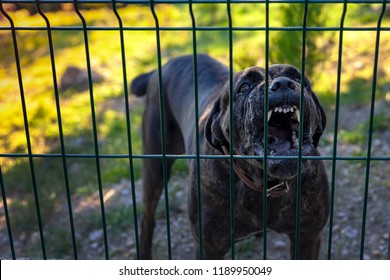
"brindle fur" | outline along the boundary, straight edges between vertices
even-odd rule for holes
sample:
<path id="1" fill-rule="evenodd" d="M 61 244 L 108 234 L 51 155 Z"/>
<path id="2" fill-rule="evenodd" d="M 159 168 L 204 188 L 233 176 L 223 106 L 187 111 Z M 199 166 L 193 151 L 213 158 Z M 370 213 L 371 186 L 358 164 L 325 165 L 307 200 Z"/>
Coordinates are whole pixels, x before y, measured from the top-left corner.
<path id="1" fill-rule="evenodd" d="M 196 154 L 195 137 L 199 137 L 201 154 L 210 155 L 222 155 L 221 145 L 229 145 L 229 72 L 227 67 L 206 55 L 198 55 L 199 135 L 195 135 L 194 91 L 193 74 L 193 56 L 184 56 L 170 60 L 162 69 L 162 86 L 163 84 L 166 148 L 167 154 L 180 154 L 184 153 L 192 155 Z M 230 205 L 230 165 L 228 159 L 200 159 L 200 167 L 203 257 L 207 259 L 222 259 L 231 246 Z M 251 67 L 234 74 L 233 81 L 234 153 L 242 155 L 263 155 L 264 149 L 261 142 L 264 131 L 264 96 L 265 80 L 265 70 L 259 67 Z M 299 254 L 300 259 L 318 259 L 320 243 L 320 233 L 328 218 L 329 202 L 328 181 L 323 162 L 318 160 L 302 160 Z M 267 221 L 268 228 L 288 235 L 291 241 L 291 257 L 295 257 L 296 211 L 296 188 L 297 160 L 268 159 L 268 174 L 270 185 L 276 182 L 289 181 L 290 191 L 281 196 L 268 198 Z M 131 89 L 134 94 L 140 96 L 146 94 L 146 103 L 143 119 L 143 148 L 145 154 L 161 154 L 160 108 L 159 101 L 158 74 L 156 70 L 139 76 L 132 82 Z M 234 227 L 236 242 L 252 235 L 260 235 L 263 228 L 263 195 L 247 187 L 238 176 L 234 176 Z M 150 260 L 156 207 L 163 188 L 162 159 L 144 159 L 142 173 L 144 192 L 143 200 L 144 212 L 141 228 L 141 257 Z M 326 123 L 325 114 L 307 79 L 305 78 L 303 119 L 304 135 L 302 155 L 318 155 L 317 146 Z M 192 233 L 198 243 L 198 217 L 196 160 L 189 160 L 190 182 L 188 197 L 188 210 Z M 289 100 L 284 102 L 297 102 L 300 97 L 301 88 L 300 83 L 301 76 L 297 69 L 288 65 L 274 65 L 269 68 L 269 84 L 279 77 L 286 77 L 294 82 L 295 91 L 288 96 Z M 253 181 L 262 184 L 263 180 L 263 160 L 237 160 L 238 165 Z M 273 94 L 270 89 L 269 102 L 270 107 L 287 97 L 277 92 Z M 240 92 L 243 82 L 251 85 L 246 92 Z M 174 160 L 167 159 L 168 177 Z M 297 156 L 297 150 L 288 154 Z"/>

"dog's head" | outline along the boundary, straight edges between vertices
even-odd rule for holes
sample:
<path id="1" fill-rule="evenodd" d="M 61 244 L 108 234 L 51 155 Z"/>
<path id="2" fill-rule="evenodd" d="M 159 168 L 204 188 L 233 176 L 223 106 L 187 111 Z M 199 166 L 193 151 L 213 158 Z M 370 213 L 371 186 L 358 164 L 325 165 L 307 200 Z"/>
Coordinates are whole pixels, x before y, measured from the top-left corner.
<path id="1" fill-rule="evenodd" d="M 265 84 L 265 69 L 258 67 L 251 67 L 233 75 L 232 95 L 233 101 L 233 124 L 232 124 L 234 140 L 233 151 L 237 155 L 259 156 L 259 158 L 251 160 L 239 160 L 238 163 L 251 179 L 258 182 L 262 180 L 262 172 L 258 172 L 264 165 L 262 158 L 265 152 L 264 143 L 268 140 L 268 156 L 280 156 L 285 157 L 268 159 L 268 175 L 272 178 L 280 180 L 288 180 L 294 178 L 297 174 L 297 160 L 285 158 L 298 156 L 299 150 L 300 121 L 302 112 L 302 156 L 313 155 L 326 124 L 326 117 L 324 111 L 311 87 L 309 80 L 305 77 L 301 85 L 301 72 L 293 66 L 280 64 L 269 67 L 269 73 L 268 84 Z M 230 122 L 229 81 L 224 87 L 210 112 L 205 129 L 206 139 L 211 146 L 221 151 L 223 146 L 230 147 Z M 264 118 L 268 118 L 268 139 L 264 139 Z M 268 87 L 268 113 L 264 108 L 265 87 Z M 305 108 L 300 108 L 300 99 L 302 86 L 304 95 L 303 102 Z M 302 173 L 307 162 L 303 160 Z"/>

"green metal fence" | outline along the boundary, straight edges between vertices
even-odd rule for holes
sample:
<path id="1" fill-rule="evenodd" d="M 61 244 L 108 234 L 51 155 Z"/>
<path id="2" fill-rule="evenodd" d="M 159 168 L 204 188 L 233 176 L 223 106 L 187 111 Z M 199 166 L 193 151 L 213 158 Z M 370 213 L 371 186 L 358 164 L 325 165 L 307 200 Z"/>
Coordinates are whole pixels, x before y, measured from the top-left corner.
<path id="1" fill-rule="evenodd" d="M 228 58 L 231 78 L 233 74 L 234 38 L 234 31 L 263 31 L 265 35 L 265 49 L 259 55 L 265 57 L 266 83 L 268 83 L 268 70 L 270 58 L 270 33 L 278 31 L 301 31 L 301 72 L 306 73 L 306 41 L 308 32 L 313 31 L 325 32 L 330 31 L 338 32 L 337 87 L 335 92 L 333 148 L 331 155 L 316 157 L 303 157 L 301 152 L 303 124 L 300 120 L 299 155 L 292 159 L 298 159 L 297 194 L 296 236 L 299 236 L 301 168 L 301 159 L 323 160 L 331 163 L 330 175 L 331 181 L 331 208 L 328 233 L 327 258 L 332 259 L 332 244 L 336 179 L 337 161 L 363 161 L 366 165 L 361 226 L 360 259 L 364 258 L 365 239 L 368 198 L 368 192 L 370 185 L 371 163 L 378 162 L 389 165 L 390 155 L 372 156 L 374 119 L 381 34 L 390 31 L 390 26 L 383 27 L 382 22 L 386 15 L 388 0 L 351 0 L 289 0 L 273 1 L 261 0 L 245 1 L 196 0 L 190 1 L 172 0 L 140 1 L 122 0 L 117 1 L 101 0 L 61 0 L 57 1 L 33 0 L 16 1 L 0 0 L 0 13 L 7 22 L 7 26 L 0 26 L 0 30 L 12 38 L 14 59 L 17 72 L 18 88 L 21 103 L 25 133 L 27 153 L 5 152 L 0 150 L 0 158 L 23 158 L 28 160 L 29 171 L 26 175 L 31 174 L 31 178 L 42 256 L 34 256 L 48 259 L 46 243 L 45 223 L 42 217 L 39 193 L 40 186 L 37 182 L 35 167 L 35 159 L 61 158 L 63 172 L 74 260 L 79 258 L 71 188 L 69 180 L 68 160 L 74 158 L 91 159 L 95 161 L 100 204 L 101 224 L 103 230 L 104 254 L 106 259 L 110 259 L 110 251 L 103 191 L 101 160 L 106 159 L 127 159 L 130 176 L 134 222 L 136 255 L 139 259 L 139 242 L 137 206 L 140 202 L 136 200 L 134 160 L 146 158 L 161 158 L 165 164 L 169 158 L 196 159 L 196 164 L 200 165 L 200 160 L 215 158 L 215 156 L 202 155 L 199 148 L 199 139 L 197 138 L 196 155 L 175 155 L 167 154 L 165 148 L 164 112 L 160 109 L 162 150 L 162 155 L 152 155 L 134 154 L 132 146 L 132 126 L 129 100 L 127 59 L 124 45 L 132 43 L 125 40 L 125 32 L 133 32 L 151 31 L 155 32 L 155 42 L 160 94 L 160 108 L 164 108 L 162 76 L 162 61 L 161 32 L 180 31 L 190 31 L 192 35 L 192 48 L 194 67 L 194 81 L 197 81 L 197 34 L 202 31 L 228 31 Z M 367 149 L 364 155 L 352 156 L 339 156 L 338 151 L 339 112 L 342 81 L 343 43 L 345 31 L 376 31 L 374 63 L 372 70 L 372 91 L 371 91 Z M 126 127 L 128 154 L 111 154 L 101 153 L 98 143 L 99 134 L 96 112 L 89 41 L 91 32 L 110 31 L 119 32 L 120 52 L 122 64 L 117 66 L 122 68 L 123 78 L 123 89 L 126 111 Z M 72 154 L 67 152 L 63 129 L 63 116 L 61 111 L 58 76 L 56 65 L 56 54 L 53 45 L 53 32 L 79 31 L 83 32 L 83 42 L 86 59 L 94 149 L 94 153 L 82 154 Z M 60 146 L 60 153 L 34 153 L 32 144 L 25 98 L 24 80 L 27 74 L 23 73 L 18 42 L 18 31 L 39 30 L 47 32 L 50 62 L 52 76 Z M 377 4 L 380 9 L 376 27 L 345 27 L 345 18 L 350 4 Z M 263 4 L 265 11 L 265 25 L 261 27 L 246 26 L 234 27 L 231 6 L 237 4 L 255 4 Z M 282 3 L 303 5 L 302 26 L 289 26 L 275 27 L 270 25 L 270 6 Z M 342 10 L 339 26 L 308 26 L 307 19 L 309 7 L 316 4 L 334 4 Z M 216 4 L 225 6 L 229 25 L 220 27 L 212 26 L 198 26 L 193 7 L 200 4 Z M 156 26 L 152 27 L 125 26 L 117 7 L 122 4 L 131 5 L 148 5 Z M 155 8 L 161 4 L 187 6 L 191 23 L 190 27 L 171 27 L 161 26 L 159 16 Z M 89 26 L 80 7 L 84 4 L 105 4 L 112 12 L 117 20 L 117 27 Z M 37 12 L 46 24 L 41 26 L 16 26 L 10 12 L 4 9 L 5 5 L 14 3 L 35 5 Z M 70 4 L 81 23 L 79 26 L 53 26 L 41 5 L 59 4 L 60 3 Z M 7 186 L 3 179 L 3 173 L 0 165 L 0 182 L 5 221 L 7 230 L 10 250 L 12 259 L 18 258 L 14 246 L 13 231 L 11 227 L 13 217 L 9 213 L 7 203 Z M 234 224 L 234 197 L 233 185 L 234 179 L 233 158 L 252 158 L 233 155 L 233 145 L 230 145 L 230 156 L 216 156 L 230 160 L 231 233 L 232 241 L 231 257 L 235 259 Z M 171 248 L 170 210 L 168 189 L 169 185 L 166 164 L 163 165 L 168 258 L 173 259 Z M 267 260 L 267 224 L 264 223 L 263 249 L 262 256 Z M 197 125 L 199 118 L 198 106 L 195 106 L 195 126 L 197 136 L 200 130 Z M 265 221 L 267 216 L 267 193 L 264 191 L 264 203 L 263 212 Z M 199 232 L 199 255 L 202 256 L 202 230 L 200 225 Z M 194 103 L 198 103 L 198 86 L 195 82 L 194 93 Z M 201 187 L 198 179 L 198 202 L 201 206 Z M 268 122 L 264 120 L 264 133 L 267 140 Z M 264 174 L 264 184 L 267 185 L 267 166 L 265 163 Z M 267 86 L 265 88 L 265 108 L 268 108 Z M 388 241 L 387 258 L 390 259 L 390 241 Z M 197 168 L 197 178 L 201 176 L 199 168 Z M 294 257 L 299 258 L 299 249 Z M 300 107 L 304 109 L 302 97 Z M 233 85 L 230 78 L 230 91 Z M 201 207 L 198 215 L 201 220 Z M 233 143 L 233 134 L 229 140 Z M 264 155 L 265 162 L 269 157 Z M 233 106 L 231 98 L 229 106 Z M 265 140 L 266 151 L 268 145 Z M 298 237 L 295 244 L 299 243 Z"/>

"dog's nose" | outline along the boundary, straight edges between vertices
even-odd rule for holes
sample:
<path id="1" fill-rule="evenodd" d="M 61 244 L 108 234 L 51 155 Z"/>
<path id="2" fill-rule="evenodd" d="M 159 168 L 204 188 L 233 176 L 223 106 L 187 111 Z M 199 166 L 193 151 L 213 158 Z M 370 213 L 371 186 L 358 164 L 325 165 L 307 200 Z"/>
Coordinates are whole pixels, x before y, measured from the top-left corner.
<path id="1" fill-rule="evenodd" d="M 295 90 L 296 88 L 296 86 L 293 80 L 290 79 L 285 77 L 278 77 L 273 80 L 269 88 L 270 90 L 274 92 L 280 90 L 284 91 L 289 90 Z"/>

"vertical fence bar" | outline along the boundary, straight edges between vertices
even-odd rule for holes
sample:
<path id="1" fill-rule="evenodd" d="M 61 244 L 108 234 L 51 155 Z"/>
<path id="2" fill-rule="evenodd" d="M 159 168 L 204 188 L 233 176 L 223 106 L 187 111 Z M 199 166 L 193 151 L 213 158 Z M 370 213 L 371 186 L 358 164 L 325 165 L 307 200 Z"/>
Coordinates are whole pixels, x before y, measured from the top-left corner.
<path id="1" fill-rule="evenodd" d="M 34 196 L 35 203 L 36 207 L 36 212 L 39 230 L 39 234 L 40 238 L 43 259 L 47 258 L 46 250 L 42 217 L 41 212 L 37 185 L 33 158 L 31 141 L 29 127 L 26 102 L 25 97 L 24 87 L 22 78 L 21 65 L 17 40 L 15 25 L 13 20 L 3 8 L 3 4 L 4 3 L 0 2 L 0 10 L 10 23 L 13 43 L 15 60 L 21 101 L 25 131 L 28 154 L 29 163 L 32 180 L 32 185 Z"/>
<path id="2" fill-rule="evenodd" d="M 72 240 L 73 250 L 74 259 L 78 259 L 77 250 L 75 231 L 73 215 L 72 205 L 70 192 L 68 170 L 67 169 L 67 161 L 65 155 L 65 149 L 64 136 L 62 126 L 62 121 L 60 104 L 58 88 L 57 76 L 56 72 L 55 59 L 51 29 L 49 20 L 42 10 L 40 4 L 40 0 L 36 0 L 37 11 L 45 21 L 47 28 L 47 33 L 49 45 L 50 58 L 51 62 L 53 81 L 54 91 L 56 106 L 58 125 L 60 141 L 62 162 L 64 175 L 65 184 L 68 209 Z"/>
<path id="3" fill-rule="evenodd" d="M 388 245 L 387 260 L 390 260 L 390 233 L 389 231 Z"/>
<path id="4" fill-rule="evenodd" d="M 267 0 L 265 4 L 265 11 L 266 9 L 265 18 L 265 26 L 266 24 L 265 33 L 265 84 L 264 91 L 265 89 L 264 102 L 264 136 L 265 142 L 264 140 L 263 175 L 263 184 L 264 188 L 263 197 L 263 227 L 262 231 L 263 237 L 263 259 L 266 260 L 267 258 L 267 231 L 268 209 L 268 198 L 267 194 L 268 184 L 268 131 L 268 120 L 266 112 L 268 112 L 269 108 L 268 83 L 269 85 L 269 18 L 269 0 Z"/>
<path id="5" fill-rule="evenodd" d="M 366 222 L 367 211 L 368 197 L 368 193 L 370 177 L 371 155 L 372 141 L 373 127 L 374 121 L 375 101 L 377 81 L 378 69 L 379 50 L 380 44 L 380 39 L 381 25 L 386 9 L 386 4 L 387 0 L 383 0 L 382 9 L 380 16 L 377 23 L 376 36 L 375 52 L 373 73 L 372 88 L 371 102 L 369 124 L 369 129 L 367 149 L 366 170 L 365 187 L 364 194 L 363 213 L 361 231 L 360 254 L 360 259 L 363 259 L 364 255 L 365 234 Z"/>
<path id="6" fill-rule="evenodd" d="M 345 18 L 347 11 L 347 6 L 348 0 L 344 0 L 342 16 L 340 22 L 339 40 L 338 57 L 337 80 L 336 97 L 334 126 L 333 149 L 332 167 L 331 182 L 331 201 L 329 219 L 329 226 L 328 249 L 328 259 L 331 260 L 332 248 L 333 224 L 334 216 L 334 205 L 335 187 L 337 155 L 337 147 L 339 116 L 340 99 L 341 83 L 342 63 L 344 26 Z"/>
<path id="7" fill-rule="evenodd" d="M 112 5 L 113 11 L 118 21 L 120 37 L 121 51 L 124 89 L 126 117 L 126 125 L 128 144 L 129 165 L 130 169 L 131 190 L 132 194 L 133 212 L 135 230 L 136 248 L 137 259 L 140 259 L 139 240 L 138 226 L 137 209 L 136 195 L 135 188 L 134 174 L 133 151 L 132 146 L 131 127 L 131 123 L 129 105 L 129 95 L 127 77 L 126 57 L 125 50 L 125 44 L 123 27 L 123 23 L 121 18 L 117 10 L 116 0 L 112 0 Z"/>
<path id="8" fill-rule="evenodd" d="M 304 91 L 305 87 L 301 86 L 300 100 L 300 105 L 299 136 L 298 162 L 297 180 L 296 189 L 296 222 L 295 245 L 295 259 L 299 259 L 300 228 L 301 193 L 302 175 L 302 147 L 303 133 L 304 99 Z M 306 62 L 306 40 L 307 26 L 308 4 L 308 0 L 305 0 L 304 5 L 304 11 L 302 29 L 302 37 L 301 70 L 301 85 L 305 85 L 304 81 Z"/>
<path id="9" fill-rule="evenodd" d="M 93 131 L 94 144 L 95 154 L 96 168 L 97 174 L 99 195 L 101 212 L 102 220 L 103 234 L 105 253 L 105 257 L 108 261 L 109 257 L 107 231 L 105 211 L 103 193 L 103 189 L 101 175 L 100 157 L 98 143 L 97 128 L 94 97 L 93 86 L 91 65 L 89 47 L 88 33 L 87 28 L 87 24 L 85 19 L 81 13 L 78 4 L 78 0 L 74 0 L 74 9 L 81 21 L 83 26 L 83 31 L 86 59 L 87 67 L 88 81 L 90 96 L 91 112 Z"/>
<path id="10" fill-rule="evenodd" d="M 1 166 L 0 164 L 0 183 L 2 198 L 4 211 L 7 228 L 8 236 L 10 247 L 12 257 L 15 261 L 16 257 L 14 246 L 13 238 L 10 220 L 7 203 L 6 196 L 5 188 L 3 178 Z"/>
<path id="11" fill-rule="evenodd" d="M 230 156 L 230 213 L 231 235 L 231 257 L 234 261 L 235 257 L 235 222 L 234 207 L 235 203 L 234 192 L 234 156 L 234 128 L 233 121 L 234 123 L 233 106 L 233 45 L 233 37 L 232 22 L 231 5 L 231 1 L 229 0 L 227 2 L 227 6 L 229 34 L 229 111 L 229 126 L 230 148 L 229 152 Z"/>
<path id="12" fill-rule="evenodd" d="M 164 186 L 165 205 L 167 228 L 168 257 L 170 259 L 172 259 L 171 246 L 170 219 L 169 212 L 168 180 L 167 166 L 166 149 L 165 116 L 164 111 L 165 107 L 163 86 L 162 83 L 162 66 L 161 51 L 160 30 L 160 26 L 157 14 L 156 13 L 154 0 L 150 0 L 150 6 L 151 12 L 155 21 L 156 31 L 157 58 L 158 68 L 158 81 L 159 91 L 160 113 L 161 142 L 163 170 Z"/>
<path id="13" fill-rule="evenodd" d="M 200 176 L 200 154 L 199 131 L 199 115 L 198 84 L 198 78 L 197 55 L 197 46 L 196 23 L 195 16 L 193 10 L 193 1 L 189 0 L 189 9 L 192 25 L 193 54 L 193 75 L 194 85 L 195 119 L 195 131 L 196 153 L 196 165 L 197 187 L 197 193 L 198 215 L 198 232 L 199 246 L 198 250 L 199 254 L 199 259 L 203 259 L 203 246 L 202 223 L 202 196 Z"/>

